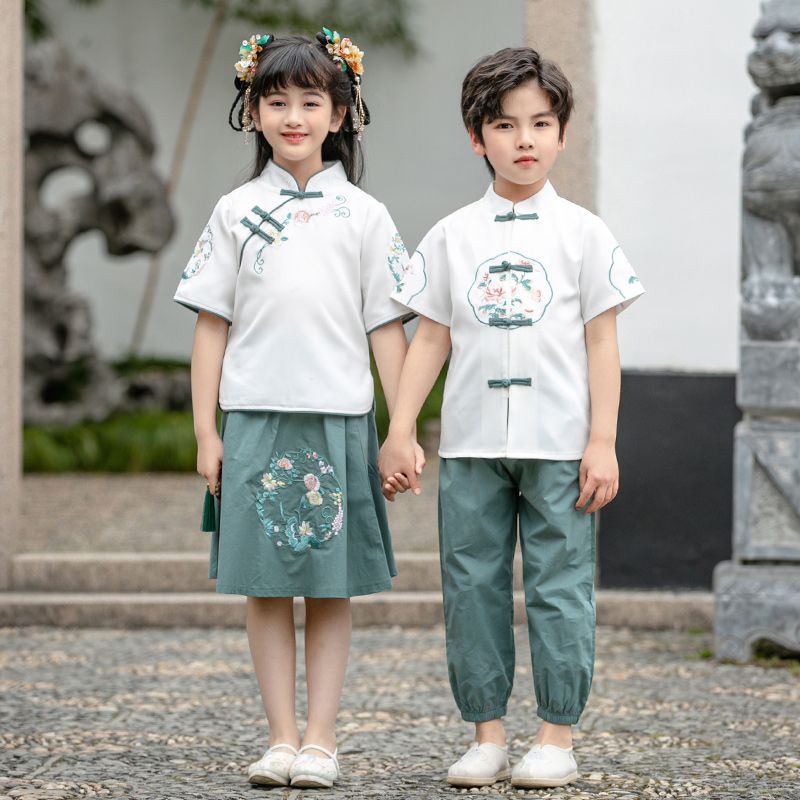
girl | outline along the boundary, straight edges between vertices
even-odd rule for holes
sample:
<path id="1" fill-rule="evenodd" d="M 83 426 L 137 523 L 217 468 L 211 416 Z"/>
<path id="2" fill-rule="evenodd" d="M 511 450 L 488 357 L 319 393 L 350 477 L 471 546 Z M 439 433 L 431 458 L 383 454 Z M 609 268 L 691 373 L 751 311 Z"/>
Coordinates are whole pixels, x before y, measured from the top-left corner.
<path id="1" fill-rule="evenodd" d="M 250 648 L 269 727 L 269 746 L 261 759 L 249 766 L 249 781 L 256 784 L 330 787 L 338 777 L 335 724 L 348 656 L 351 630 L 350 597 L 389 589 L 395 569 L 379 475 L 369 354 L 370 342 L 391 411 L 407 346 L 401 320 L 406 311 L 388 296 L 407 261 L 406 250 L 385 207 L 356 186 L 363 170 L 359 138 L 370 117 L 361 97 L 362 52 L 348 39 L 324 28 L 314 42 L 302 37 L 253 36 L 242 44 L 235 83 L 238 93 L 229 117 L 232 128 L 255 134 L 256 162 L 251 180 L 219 200 L 182 276 L 174 300 L 198 312 L 192 357 L 192 389 L 199 472 L 208 482 L 203 528 L 213 530 L 209 575 L 217 580 L 217 592 L 247 595 L 247 630 Z M 308 718 L 302 743 L 295 714 L 295 634 L 292 599 L 304 596 Z M 223 411 L 221 434 L 216 431 L 217 404 Z"/>

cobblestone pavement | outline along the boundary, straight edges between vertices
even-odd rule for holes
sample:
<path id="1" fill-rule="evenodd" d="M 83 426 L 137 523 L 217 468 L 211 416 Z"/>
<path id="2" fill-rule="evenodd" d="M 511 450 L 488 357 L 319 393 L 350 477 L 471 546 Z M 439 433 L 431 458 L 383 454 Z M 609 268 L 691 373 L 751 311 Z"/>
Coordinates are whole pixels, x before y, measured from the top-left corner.
<path id="1" fill-rule="evenodd" d="M 53 800 L 82 797 L 157 798 L 274 798 L 298 800 L 305 794 L 318 800 L 349 798 L 444 798 L 468 793 L 448 787 L 443 780 L 448 765 L 469 742 L 469 727 L 458 718 L 447 684 L 442 629 L 357 629 L 338 736 L 344 777 L 334 791 L 249 788 L 242 774 L 265 747 L 265 727 L 243 630 L 77 630 L 25 628 L 0 630 L 0 798 L 46 798 Z M 800 673 L 794 668 L 720 665 L 706 659 L 711 642 L 706 634 L 663 632 L 649 633 L 601 628 L 598 632 L 598 656 L 593 694 L 575 739 L 581 779 L 570 788 L 527 793 L 543 800 L 558 798 L 688 798 L 797 800 L 800 796 Z M 513 758 L 523 754 L 536 727 L 525 631 L 519 630 L 518 673 L 508 723 Z M 522 796 L 507 784 L 472 792 L 489 797 Z M 301 676 L 298 710 L 305 710 Z"/>

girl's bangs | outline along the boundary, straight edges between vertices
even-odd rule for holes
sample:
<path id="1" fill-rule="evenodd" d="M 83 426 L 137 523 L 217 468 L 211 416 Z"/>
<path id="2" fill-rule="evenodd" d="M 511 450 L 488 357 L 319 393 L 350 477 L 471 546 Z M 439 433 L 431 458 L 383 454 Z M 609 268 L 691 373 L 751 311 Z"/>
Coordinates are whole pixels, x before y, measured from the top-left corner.
<path id="1" fill-rule="evenodd" d="M 317 54 L 307 44 L 295 47 L 275 48 L 275 52 L 271 53 L 267 50 L 269 58 L 265 59 L 264 68 L 254 81 L 254 93 L 262 96 L 274 91 L 286 90 L 290 85 L 305 89 L 316 89 L 329 93 L 330 89 L 332 63 L 321 54 Z"/>

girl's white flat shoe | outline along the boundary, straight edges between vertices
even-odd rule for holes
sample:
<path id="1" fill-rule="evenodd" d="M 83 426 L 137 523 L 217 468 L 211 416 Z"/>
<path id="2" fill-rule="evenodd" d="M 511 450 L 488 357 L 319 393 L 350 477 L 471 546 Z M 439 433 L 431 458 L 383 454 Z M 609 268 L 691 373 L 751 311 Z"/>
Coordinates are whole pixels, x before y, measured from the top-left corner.
<path id="1" fill-rule="evenodd" d="M 339 777 L 340 773 L 337 757 L 338 750 L 332 752 L 321 746 L 312 744 L 301 747 L 296 758 L 291 766 L 290 775 L 291 786 L 302 788 L 330 788 Z M 328 757 L 322 757 L 305 752 L 311 750 L 323 752 Z"/>
<path id="2" fill-rule="evenodd" d="M 297 749 L 288 744 L 276 744 L 269 748 L 259 760 L 251 764 L 248 769 L 248 779 L 251 784 L 274 786 L 288 786 L 290 779 L 290 770 L 298 754 Z"/>

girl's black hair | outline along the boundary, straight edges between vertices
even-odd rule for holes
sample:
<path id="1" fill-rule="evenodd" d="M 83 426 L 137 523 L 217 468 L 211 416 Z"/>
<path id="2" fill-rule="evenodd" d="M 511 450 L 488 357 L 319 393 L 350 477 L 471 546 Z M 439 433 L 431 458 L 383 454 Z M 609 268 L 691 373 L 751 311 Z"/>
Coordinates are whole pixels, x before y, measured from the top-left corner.
<path id="1" fill-rule="evenodd" d="M 329 132 L 322 146 L 322 161 L 340 160 L 351 183 L 358 184 L 362 177 L 364 169 L 363 151 L 355 129 L 354 84 L 349 71 L 342 72 L 339 62 L 335 62 L 320 41 L 313 42 L 304 36 L 293 35 L 270 40 L 259 55 L 256 73 L 250 84 L 250 106 L 257 105 L 259 98 L 277 90 L 284 90 L 290 86 L 325 91 L 331 98 L 334 108 L 346 108 L 344 120 L 338 132 Z M 256 158 L 251 179 L 260 175 L 273 155 L 272 147 L 260 132 L 256 137 Z M 229 116 L 229 124 L 236 130 L 242 130 L 244 94 L 248 84 L 236 77 L 235 82 L 238 92 Z M 365 106 L 366 122 L 370 120 Z M 240 124 L 234 125 L 234 119 Z"/>

